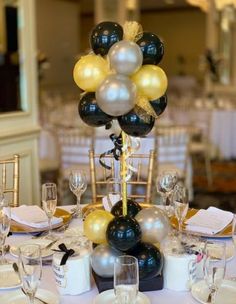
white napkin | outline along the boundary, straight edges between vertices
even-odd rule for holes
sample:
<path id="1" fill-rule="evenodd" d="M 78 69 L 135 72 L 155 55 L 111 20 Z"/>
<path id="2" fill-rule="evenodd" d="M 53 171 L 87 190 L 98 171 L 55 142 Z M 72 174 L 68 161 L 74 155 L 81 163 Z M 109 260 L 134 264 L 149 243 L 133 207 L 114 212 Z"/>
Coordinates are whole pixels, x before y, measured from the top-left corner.
<path id="1" fill-rule="evenodd" d="M 193 216 L 189 219 L 186 222 L 186 230 L 194 232 L 197 232 L 206 234 L 213 235 L 223 230 L 233 219 L 233 215 L 231 212 L 225 211 L 222 210 L 215 207 L 209 207 L 207 210 L 201 209 Z"/>
<path id="2" fill-rule="evenodd" d="M 45 213 L 40 207 L 36 206 L 37 205 L 31 206 L 22 205 L 19 207 L 15 207 L 11 209 L 11 218 L 15 221 L 22 224 L 35 228 L 43 228 L 48 227 L 48 219 Z M 52 225 L 58 224 L 62 222 L 62 218 L 53 217 L 52 220 Z"/>

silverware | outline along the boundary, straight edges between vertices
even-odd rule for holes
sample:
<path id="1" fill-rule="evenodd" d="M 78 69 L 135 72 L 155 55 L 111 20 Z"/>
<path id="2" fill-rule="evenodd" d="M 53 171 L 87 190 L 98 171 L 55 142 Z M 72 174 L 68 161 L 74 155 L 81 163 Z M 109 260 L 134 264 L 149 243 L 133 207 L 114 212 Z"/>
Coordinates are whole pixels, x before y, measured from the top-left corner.
<path id="1" fill-rule="evenodd" d="M 12 265 L 14 270 L 17 274 L 19 277 L 21 282 L 21 277 L 20 277 L 18 265 L 14 262 Z M 36 296 L 35 295 L 35 299 L 36 299 L 42 303 L 45 304 L 49 304 L 40 298 Z M 21 286 L 21 291 L 23 292 L 26 297 L 27 295 L 23 288 Z"/>
<path id="2" fill-rule="evenodd" d="M 57 238 L 56 240 L 54 240 L 44 247 L 43 246 L 42 250 L 46 250 L 51 248 L 58 240 Z"/>

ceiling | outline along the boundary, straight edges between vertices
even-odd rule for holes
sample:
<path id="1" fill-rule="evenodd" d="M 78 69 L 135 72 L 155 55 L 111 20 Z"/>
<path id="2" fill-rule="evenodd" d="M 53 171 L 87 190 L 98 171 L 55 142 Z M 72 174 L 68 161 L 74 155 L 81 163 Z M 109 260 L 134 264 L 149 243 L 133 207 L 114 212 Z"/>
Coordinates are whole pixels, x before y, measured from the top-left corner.
<path id="1" fill-rule="evenodd" d="M 187 0 L 139 0 L 140 2 L 141 11 L 142 10 L 149 10 L 166 9 L 181 8 L 186 7 L 184 8 L 189 7 L 189 6 L 186 1 Z M 93 10 L 94 4 L 94 0 L 79 0 L 81 7 L 82 13 L 91 13 Z M 114 0 L 109 0 L 112 1 Z"/>

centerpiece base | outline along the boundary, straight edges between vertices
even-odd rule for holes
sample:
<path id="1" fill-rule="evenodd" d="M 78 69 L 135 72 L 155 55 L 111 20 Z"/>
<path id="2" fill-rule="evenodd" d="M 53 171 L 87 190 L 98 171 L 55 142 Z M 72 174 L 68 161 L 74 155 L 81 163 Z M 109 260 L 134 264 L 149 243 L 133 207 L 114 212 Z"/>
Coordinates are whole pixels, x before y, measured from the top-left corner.
<path id="1" fill-rule="evenodd" d="M 159 290 L 163 289 L 163 276 L 162 274 L 150 279 L 144 280 L 140 280 L 139 283 L 139 291 L 142 292 L 150 291 Z M 99 276 L 93 271 L 92 273 L 97 287 L 100 293 L 107 290 L 112 289 L 114 288 L 113 279 L 114 278 L 104 278 Z"/>

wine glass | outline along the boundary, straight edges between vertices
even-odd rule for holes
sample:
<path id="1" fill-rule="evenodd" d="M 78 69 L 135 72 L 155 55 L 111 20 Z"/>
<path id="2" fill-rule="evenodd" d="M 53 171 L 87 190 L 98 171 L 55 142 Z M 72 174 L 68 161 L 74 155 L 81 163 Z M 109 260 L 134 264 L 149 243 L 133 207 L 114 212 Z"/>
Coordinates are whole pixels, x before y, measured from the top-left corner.
<path id="1" fill-rule="evenodd" d="M 19 250 L 18 265 L 19 273 L 22 283 L 22 288 L 25 294 L 27 295 L 29 304 L 33 304 L 34 302 L 35 295 L 42 275 L 42 265 L 41 250 L 39 245 L 33 244 L 29 244 L 25 245 L 19 246 Z"/>
<path id="2" fill-rule="evenodd" d="M 125 256 L 120 256 L 116 258 L 114 265 L 114 290 L 116 297 L 116 303 L 121 304 L 135 304 L 137 298 L 139 286 L 139 273 L 138 262 L 136 258 L 128 255 L 123 255 Z"/>
<path id="3" fill-rule="evenodd" d="M 178 221 L 178 225 L 180 236 L 182 233 L 182 228 L 183 222 L 187 214 L 189 206 L 188 196 L 188 192 L 186 188 L 182 185 L 181 184 L 177 184 L 174 189 L 172 199 L 173 199 L 173 203 L 175 215 Z"/>
<path id="4" fill-rule="evenodd" d="M 172 204 L 172 193 L 174 188 L 178 181 L 178 175 L 176 171 L 174 170 L 170 170 L 166 171 L 163 171 L 157 178 L 156 184 L 157 190 L 157 191 L 162 193 L 164 196 L 165 206 L 165 210 L 169 218 L 170 217 L 174 214 L 174 212 Z"/>
<path id="5" fill-rule="evenodd" d="M 207 303 L 211 303 L 213 304 L 215 303 L 216 295 L 218 290 L 221 285 L 225 275 L 226 261 L 225 255 L 226 253 L 226 246 L 224 242 L 217 242 L 216 245 L 215 250 L 211 243 L 206 242 L 205 248 L 204 250 L 205 254 L 204 267 L 204 278 L 207 284 L 210 291 L 207 301 Z"/>
<path id="6" fill-rule="evenodd" d="M 48 218 L 48 224 L 49 226 L 47 238 L 50 239 L 54 239 L 54 236 L 52 232 L 52 225 L 51 221 L 56 209 L 57 203 L 57 187 L 55 183 L 46 183 L 42 185 L 42 205 L 43 209 L 46 214 Z"/>
<path id="7" fill-rule="evenodd" d="M 69 185 L 70 189 L 75 195 L 77 199 L 77 204 L 75 209 L 73 210 L 74 214 L 75 217 L 82 218 L 82 210 L 80 202 L 81 200 L 81 195 L 86 191 L 87 187 L 87 181 L 86 176 L 84 171 L 78 170 L 73 170 L 70 172 L 69 179 Z"/>
<path id="8" fill-rule="evenodd" d="M 7 260 L 5 258 L 5 254 L 4 247 L 7 235 L 8 235 L 10 229 L 11 219 L 11 210 L 9 202 L 5 199 L 3 195 L 1 196 L 0 205 L 0 239 L 1 253 L 0 264 L 6 264 L 7 262 Z"/>

